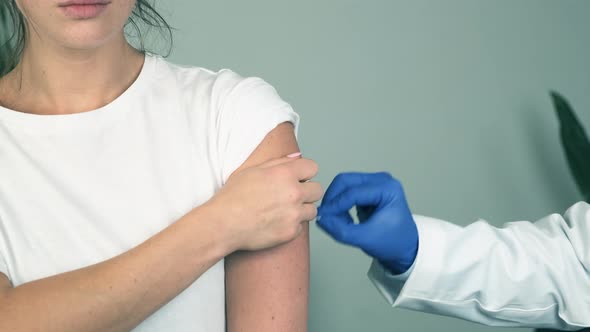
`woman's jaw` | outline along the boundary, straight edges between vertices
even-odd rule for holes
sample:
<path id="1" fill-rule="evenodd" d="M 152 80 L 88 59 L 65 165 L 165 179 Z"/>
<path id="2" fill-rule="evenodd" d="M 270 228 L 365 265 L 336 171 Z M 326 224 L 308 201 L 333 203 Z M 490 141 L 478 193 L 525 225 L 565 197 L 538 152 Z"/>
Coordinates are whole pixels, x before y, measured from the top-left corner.
<path id="1" fill-rule="evenodd" d="M 91 50 L 112 43 L 113 39 L 122 39 L 124 27 L 128 20 L 137 1 L 135 0 L 17 0 L 18 5 L 26 19 L 28 30 L 27 42 L 48 45 L 53 47 L 76 50 Z"/>

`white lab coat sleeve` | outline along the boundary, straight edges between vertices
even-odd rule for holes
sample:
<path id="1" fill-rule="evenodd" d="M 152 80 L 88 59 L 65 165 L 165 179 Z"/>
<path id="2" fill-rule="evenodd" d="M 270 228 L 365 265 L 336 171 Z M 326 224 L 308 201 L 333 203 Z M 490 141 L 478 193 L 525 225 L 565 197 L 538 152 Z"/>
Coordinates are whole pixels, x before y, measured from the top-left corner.
<path id="1" fill-rule="evenodd" d="M 565 330 L 574 330 L 590 326 L 590 204 L 580 202 L 571 207 L 564 216 L 553 214 L 534 223 L 524 221 L 508 223 L 501 228 L 496 228 L 481 220 L 464 228 L 445 221 L 421 216 L 414 216 L 419 232 L 419 247 L 417 256 L 409 276 L 396 276 L 389 273 L 375 260 L 367 275 L 392 306 L 460 318 L 490 326 L 549 328 Z"/>

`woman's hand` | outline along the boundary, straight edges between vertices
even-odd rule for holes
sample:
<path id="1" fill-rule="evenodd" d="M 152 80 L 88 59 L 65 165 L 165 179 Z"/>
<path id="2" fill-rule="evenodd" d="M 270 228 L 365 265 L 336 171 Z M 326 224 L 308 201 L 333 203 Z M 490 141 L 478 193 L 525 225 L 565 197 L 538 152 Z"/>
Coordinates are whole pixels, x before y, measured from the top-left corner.
<path id="1" fill-rule="evenodd" d="M 215 215 L 220 217 L 220 224 L 227 232 L 232 250 L 256 250 L 268 248 L 291 241 L 297 237 L 302 229 L 302 223 L 314 219 L 317 214 L 317 209 L 314 203 L 321 199 L 323 191 L 319 183 L 309 181 L 318 173 L 318 166 L 314 161 L 301 158 L 299 154 L 270 161 L 255 167 L 245 169 L 232 175 L 225 185 L 220 190 L 206 205 L 216 211 Z"/>

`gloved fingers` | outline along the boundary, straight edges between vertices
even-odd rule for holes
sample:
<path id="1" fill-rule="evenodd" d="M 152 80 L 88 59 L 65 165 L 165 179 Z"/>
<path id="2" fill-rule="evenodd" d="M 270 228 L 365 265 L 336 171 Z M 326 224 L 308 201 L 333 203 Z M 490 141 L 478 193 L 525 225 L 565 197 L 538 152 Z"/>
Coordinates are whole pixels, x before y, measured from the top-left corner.
<path id="1" fill-rule="evenodd" d="M 356 232 L 357 226 L 353 223 L 351 218 L 350 223 L 347 219 L 345 215 L 332 215 L 324 217 L 318 217 L 316 224 L 327 233 L 335 240 L 341 243 L 347 244 L 349 245 L 358 246 L 358 241 Z"/>
<path id="2" fill-rule="evenodd" d="M 343 191 L 352 186 L 354 186 L 362 183 L 361 180 L 363 173 L 355 173 L 352 172 L 348 173 L 341 173 L 336 176 L 330 184 L 327 189 L 324 196 L 324 202 L 332 199 Z"/>
<path id="3" fill-rule="evenodd" d="M 376 206 L 372 205 L 370 206 L 356 206 L 358 220 L 362 223 L 367 221 L 372 215 L 375 211 L 376 210 Z"/>
<path id="4" fill-rule="evenodd" d="M 341 214 L 348 211 L 355 206 L 379 206 L 383 199 L 384 190 L 383 190 L 382 186 L 376 185 L 364 185 L 360 186 L 345 189 L 344 191 L 330 200 L 326 200 L 325 196 L 318 213 L 323 217 L 324 216 L 335 214 Z"/>
<path id="5" fill-rule="evenodd" d="M 374 183 L 380 183 L 380 182 L 389 180 L 393 177 L 391 175 L 385 172 L 377 173 L 369 173 L 351 172 L 346 173 L 341 173 L 337 175 L 329 186 L 324 196 L 324 200 L 330 200 L 337 196 L 347 189 L 353 187 L 365 184 Z"/>

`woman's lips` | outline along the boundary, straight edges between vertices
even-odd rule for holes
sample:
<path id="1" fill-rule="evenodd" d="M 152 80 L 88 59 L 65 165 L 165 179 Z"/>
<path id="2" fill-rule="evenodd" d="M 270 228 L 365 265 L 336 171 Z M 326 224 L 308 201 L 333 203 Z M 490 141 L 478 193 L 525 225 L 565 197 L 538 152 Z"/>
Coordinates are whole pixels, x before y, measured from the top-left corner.
<path id="1" fill-rule="evenodd" d="M 109 2 L 93 0 L 73 0 L 75 1 L 70 1 L 60 4 L 59 7 L 64 13 L 67 16 L 76 19 L 91 19 L 99 16 L 106 8 L 110 4 L 110 0 Z"/>

